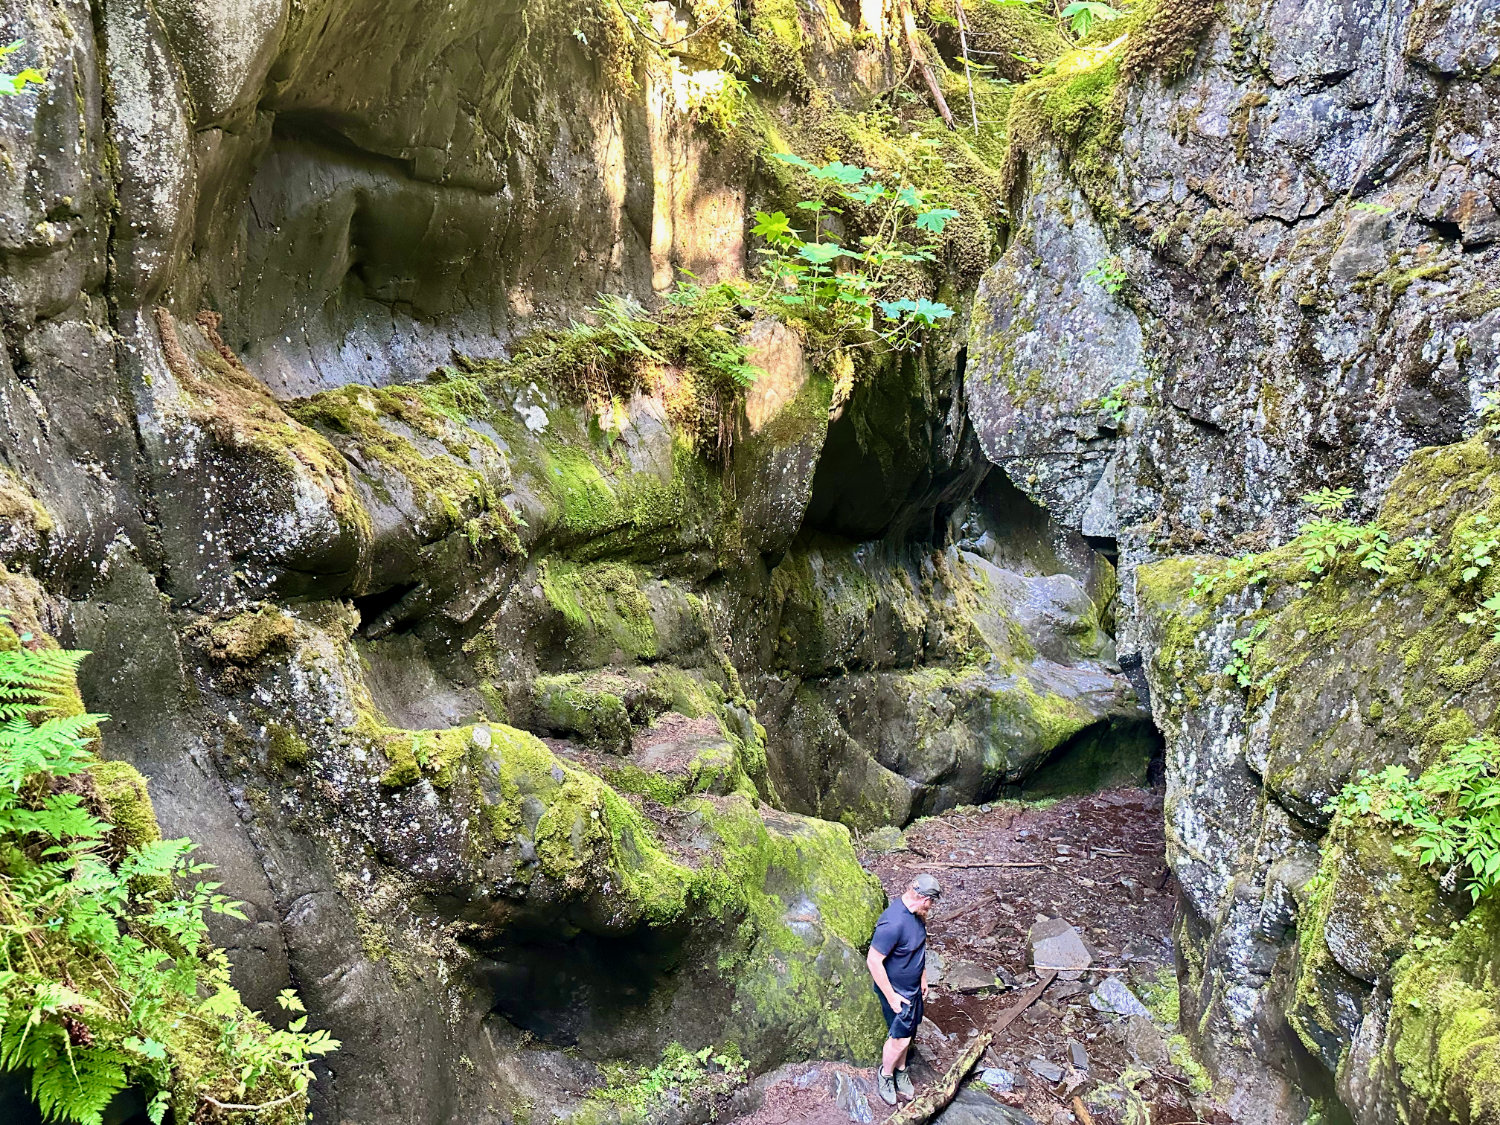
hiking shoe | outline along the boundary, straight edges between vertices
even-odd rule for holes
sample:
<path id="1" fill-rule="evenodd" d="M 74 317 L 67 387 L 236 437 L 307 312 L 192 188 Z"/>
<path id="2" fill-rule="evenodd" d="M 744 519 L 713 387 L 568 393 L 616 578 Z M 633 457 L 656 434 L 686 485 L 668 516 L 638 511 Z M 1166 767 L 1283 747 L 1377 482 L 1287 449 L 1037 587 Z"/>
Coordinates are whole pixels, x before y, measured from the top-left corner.
<path id="1" fill-rule="evenodd" d="M 915 1092 L 913 1084 L 910 1078 L 908 1069 L 903 1068 L 894 1070 L 892 1078 L 897 1094 L 910 1101 L 915 1098 Z"/>
<path id="2" fill-rule="evenodd" d="M 877 1065 L 877 1093 L 881 1100 L 889 1106 L 895 1106 L 897 1102 L 897 1095 L 894 1075 L 884 1073 Z"/>

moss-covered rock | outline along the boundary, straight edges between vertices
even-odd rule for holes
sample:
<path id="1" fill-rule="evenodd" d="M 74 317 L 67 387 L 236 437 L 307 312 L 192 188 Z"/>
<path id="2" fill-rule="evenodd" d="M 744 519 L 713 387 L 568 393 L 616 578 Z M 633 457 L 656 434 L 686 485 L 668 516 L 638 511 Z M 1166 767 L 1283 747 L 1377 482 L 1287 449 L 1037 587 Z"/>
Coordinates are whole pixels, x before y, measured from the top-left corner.
<path id="1" fill-rule="evenodd" d="M 1390 1014 L 1381 1062 L 1409 1093 L 1412 1104 L 1410 1121 L 1429 1123 L 1449 1121 L 1462 1125 L 1480 1125 L 1500 1116 L 1500 980 L 1496 968 L 1495 948 L 1500 936 L 1500 908 L 1492 901 L 1475 910 L 1455 930 L 1450 940 L 1410 952 L 1396 964 L 1392 978 Z"/>

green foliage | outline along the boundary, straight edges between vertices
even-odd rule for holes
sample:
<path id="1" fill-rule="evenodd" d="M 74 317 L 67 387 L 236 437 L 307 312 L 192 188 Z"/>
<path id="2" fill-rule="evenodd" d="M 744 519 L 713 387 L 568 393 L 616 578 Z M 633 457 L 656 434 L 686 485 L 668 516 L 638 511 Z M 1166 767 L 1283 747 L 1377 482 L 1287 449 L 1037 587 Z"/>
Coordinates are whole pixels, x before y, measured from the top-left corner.
<path id="1" fill-rule="evenodd" d="M 1091 0 L 1071 0 L 1056 13 L 1058 21 L 1067 25 L 1075 36 L 1081 39 L 1089 35 L 1096 24 L 1116 20 L 1122 17 L 1125 13 L 1108 4 Z M 1041 0 L 988 0 L 999 7 L 1018 6 L 1029 6 L 1041 3 Z"/>
<path id="2" fill-rule="evenodd" d="M 1295 543 L 1300 547 L 1302 563 L 1312 575 L 1323 576 L 1343 553 L 1352 550 L 1352 556 L 1361 567 L 1378 575 L 1386 573 L 1390 539 L 1386 532 L 1336 516 L 1356 494 L 1348 487 L 1324 488 L 1303 495 L 1301 501 L 1322 515 L 1302 525 Z"/>
<path id="3" fill-rule="evenodd" d="M 1500 427 L 1500 392 L 1490 392 L 1481 397 L 1478 413 L 1478 417 L 1482 425 L 1488 428 Z"/>
<path id="4" fill-rule="evenodd" d="M 1128 284 L 1129 278 L 1122 261 L 1119 257 L 1113 256 L 1098 263 L 1085 273 L 1085 279 L 1097 282 L 1109 295 L 1115 295 Z"/>
<path id="5" fill-rule="evenodd" d="M 1245 635 L 1234 640 L 1231 645 L 1233 655 L 1223 671 L 1241 687 L 1250 687 L 1252 683 L 1251 670 L 1255 655 L 1255 646 L 1266 630 L 1268 623 L 1263 620 L 1255 623 Z"/>
<path id="6" fill-rule="evenodd" d="M 1211 596 L 1221 584 L 1232 586 L 1242 582 L 1251 585 L 1259 584 L 1267 579 L 1269 573 L 1258 556 L 1251 554 L 1246 554 L 1230 559 L 1222 571 L 1211 575 L 1195 571 L 1189 593 L 1190 597 L 1197 599 Z"/>
<path id="7" fill-rule="evenodd" d="M 875 170 L 836 161 L 819 166 L 793 154 L 779 153 L 776 158 L 805 172 L 834 201 L 821 197 L 800 201 L 798 208 L 812 217 L 811 237 L 806 237 L 783 211 L 758 212 L 752 233 L 765 241 L 764 287 L 757 299 L 764 307 L 798 318 L 839 347 L 878 343 L 897 351 L 918 345 L 922 331 L 954 316 L 954 310 L 946 304 L 901 291 L 909 285 L 912 268 L 936 262 L 935 242 L 958 211 L 933 203 L 929 193 L 904 181 L 890 186 L 877 179 Z M 857 206 L 874 231 L 851 242 L 828 231 L 825 216 L 840 215 Z"/>
<path id="8" fill-rule="evenodd" d="M 1500 741 L 1493 735 L 1482 735 L 1448 747 L 1438 762 L 1413 779 L 1405 766 L 1392 765 L 1375 774 L 1364 771 L 1328 805 L 1328 811 L 1350 816 L 1375 816 L 1392 826 L 1402 851 L 1422 864 L 1444 870 L 1460 864 L 1467 869 L 1470 894 L 1476 900 L 1500 887 Z"/>
<path id="9" fill-rule="evenodd" d="M 293 1120 L 310 1079 L 310 1061 L 338 1047 L 325 1031 L 307 1032 L 305 1015 L 284 1031 L 272 1030 L 247 1011 L 230 985 L 227 957 L 207 941 L 206 913 L 244 917 L 218 890 L 219 884 L 196 879 L 208 868 L 190 860 L 189 840 L 151 840 L 123 848 L 112 836 L 112 826 L 88 802 L 87 772 L 99 763 L 90 746 L 100 714 L 58 714 L 84 653 L 36 648 L 23 635 L 16 647 L 0 651 L 0 1069 L 29 1069 L 34 1097 L 45 1120 L 97 1125 L 113 1096 L 130 1084 L 146 1086 L 150 1118 L 159 1125 L 171 1107 L 180 1122 L 192 1118 L 201 1098 L 264 1097 L 288 1112 L 262 1120 Z M 171 890 L 173 877 L 192 885 L 184 895 Z"/>
<path id="10" fill-rule="evenodd" d="M 1096 0 L 1072 0 L 1059 12 L 1059 18 L 1067 22 L 1075 35 L 1082 38 L 1088 35 L 1096 23 L 1118 20 L 1124 13 L 1105 3 L 1101 3 Z"/>
<path id="11" fill-rule="evenodd" d="M 711 1046 L 693 1052 L 673 1042 L 664 1052 L 661 1062 L 650 1068 L 617 1067 L 611 1071 L 607 1086 L 594 1097 L 616 1104 L 631 1117 L 650 1121 L 652 1112 L 666 1105 L 692 1101 L 733 1088 L 747 1075 L 747 1066 L 739 1051 L 731 1045 L 720 1051 Z"/>
<path id="12" fill-rule="evenodd" d="M 9 96 L 18 95 L 26 91 L 30 85 L 43 85 L 46 77 L 38 69 L 27 67 L 14 74 L 0 73 L 0 96 Z M 19 50 L 24 44 L 24 40 L 17 40 L 0 48 L 0 66 L 12 54 Z"/>
<path id="13" fill-rule="evenodd" d="M 1454 554 L 1462 562 L 1461 579 L 1464 583 L 1471 583 L 1480 578 L 1493 566 L 1495 557 L 1500 554 L 1500 528 L 1487 516 L 1480 514 L 1454 530 L 1451 546 Z"/>

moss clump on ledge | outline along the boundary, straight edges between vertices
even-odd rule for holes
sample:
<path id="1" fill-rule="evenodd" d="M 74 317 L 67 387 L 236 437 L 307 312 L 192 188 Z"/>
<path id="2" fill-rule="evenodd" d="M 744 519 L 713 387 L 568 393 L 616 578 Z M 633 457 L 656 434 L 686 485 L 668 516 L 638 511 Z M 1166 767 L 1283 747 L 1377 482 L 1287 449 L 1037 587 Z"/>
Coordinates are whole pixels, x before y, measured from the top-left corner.
<path id="1" fill-rule="evenodd" d="M 206 634 L 210 655 L 217 661 L 248 667 L 255 664 L 267 655 L 289 651 L 295 635 L 294 622 L 276 606 L 265 604 L 207 627 Z"/>
<path id="2" fill-rule="evenodd" d="M 446 788 L 453 783 L 454 769 L 470 746 L 484 742 L 476 726 L 432 730 L 404 730 L 386 726 L 371 714 L 365 714 L 344 734 L 365 749 L 379 753 L 389 765 L 380 777 L 380 784 L 387 789 L 400 789 L 427 778 L 435 788 Z"/>
<path id="3" fill-rule="evenodd" d="M 643 573 L 625 564 L 609 562 L 582 565 L 551 558 L 539 566 L 540 583 L 548 605 L 563 617 L 569 631 L 568 646 L 577 657 L 598 656 L 600 664 L 618 659 L 645 660 L 657 656 L 658 638 L 651 614 L 651 604 L 642 588 L 646 580 Z"/>

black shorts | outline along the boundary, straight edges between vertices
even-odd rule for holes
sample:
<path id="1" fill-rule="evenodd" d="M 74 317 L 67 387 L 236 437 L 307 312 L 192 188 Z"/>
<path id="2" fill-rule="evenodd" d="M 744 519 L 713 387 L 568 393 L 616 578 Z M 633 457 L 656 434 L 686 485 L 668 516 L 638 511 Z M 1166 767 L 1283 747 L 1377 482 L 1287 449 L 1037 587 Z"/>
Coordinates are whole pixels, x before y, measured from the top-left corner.
<path id="1" fill-rule="evenodd" d="M 889 1039 L 903 1039 L 912 1038 L 923 1017 L 924 1003 L 919 987 L 913 996 L 907 997 L 909 1001 L 898 1013 L 892 1010 L 885 996 L 877 987 L 875 991 L 888 1027 Z"/>

